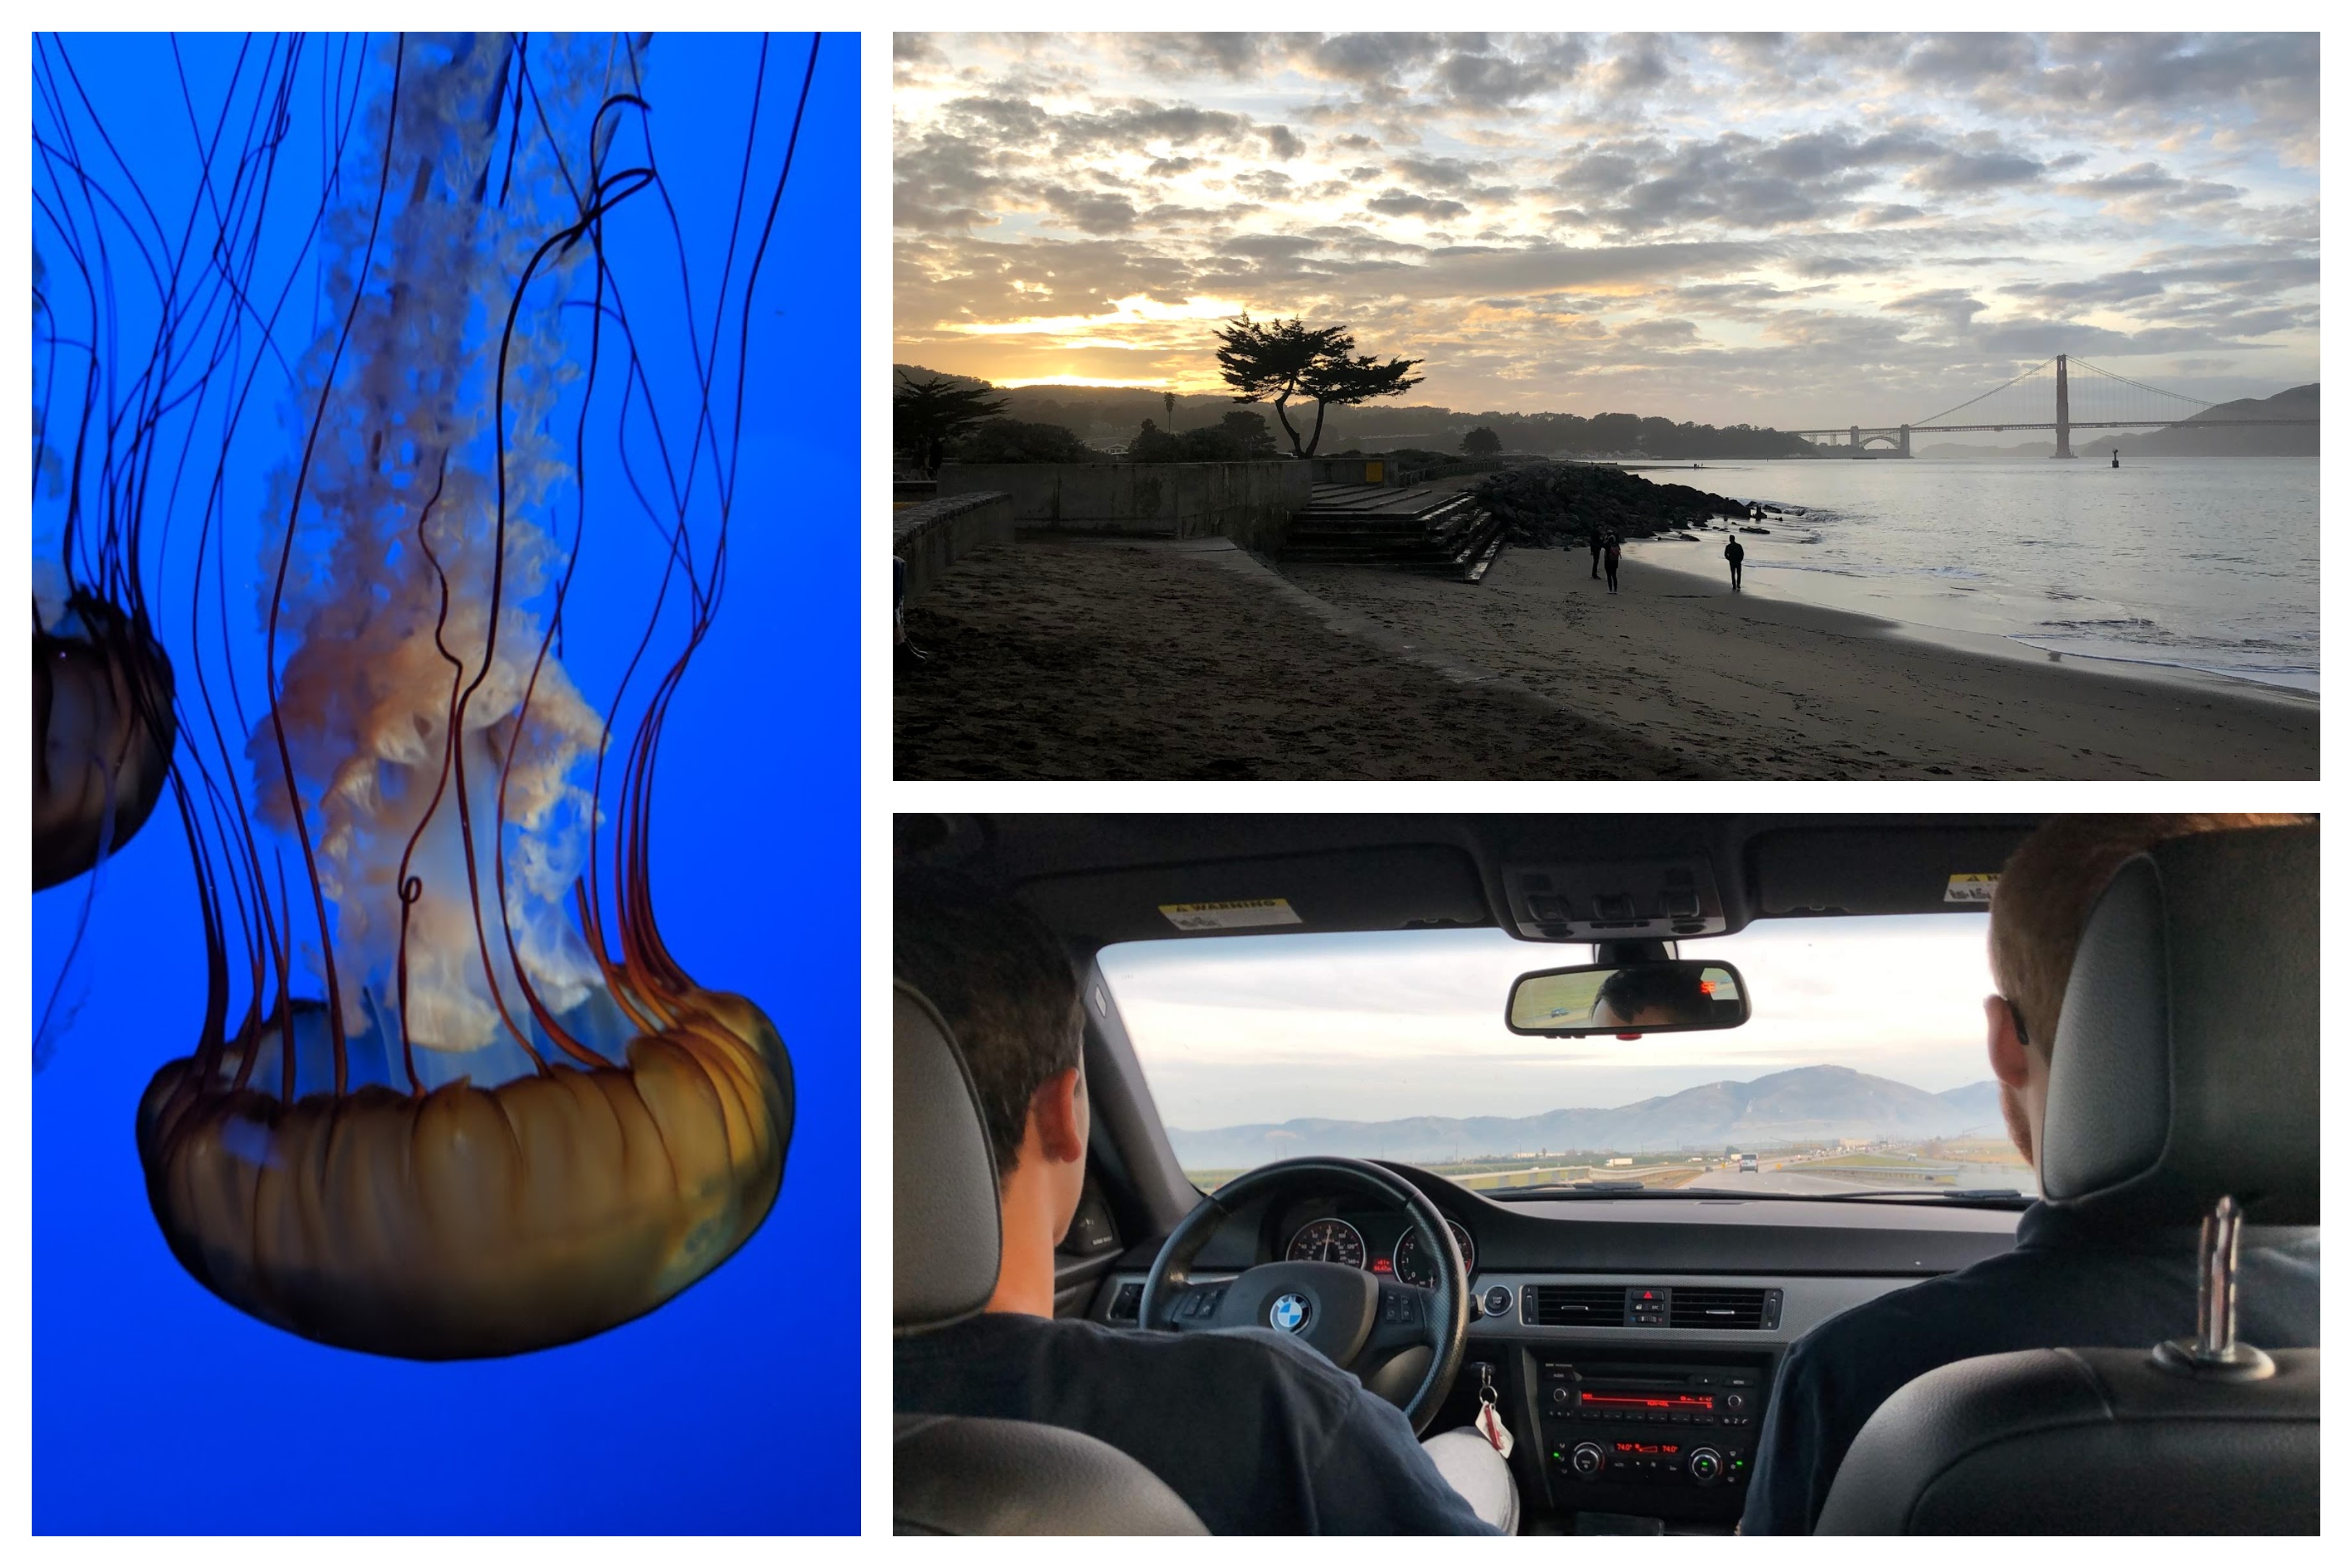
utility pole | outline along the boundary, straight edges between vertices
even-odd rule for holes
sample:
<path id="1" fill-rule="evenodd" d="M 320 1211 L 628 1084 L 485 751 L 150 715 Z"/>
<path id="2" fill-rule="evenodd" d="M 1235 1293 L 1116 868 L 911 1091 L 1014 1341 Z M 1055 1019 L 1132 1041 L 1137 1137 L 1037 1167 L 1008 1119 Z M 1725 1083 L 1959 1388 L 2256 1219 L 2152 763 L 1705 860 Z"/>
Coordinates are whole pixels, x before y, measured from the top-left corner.
<path id="1" fill-rule="evenodd" d="M 2052 458 L 2061 459 L 2072 459 L 2076 456 L 2070 447 L 2071 427 L 2067 365 L 2067 355 L 2061 353 L 2056 356 L 2056 402 L 2055 406 L 2056 447 Z"/>

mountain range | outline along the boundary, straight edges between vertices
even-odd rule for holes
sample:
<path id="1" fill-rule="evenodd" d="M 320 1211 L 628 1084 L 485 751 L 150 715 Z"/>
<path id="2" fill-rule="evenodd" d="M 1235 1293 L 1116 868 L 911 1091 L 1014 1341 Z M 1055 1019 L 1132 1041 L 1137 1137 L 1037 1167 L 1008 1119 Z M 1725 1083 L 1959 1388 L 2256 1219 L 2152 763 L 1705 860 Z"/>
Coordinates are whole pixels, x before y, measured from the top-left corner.
<path id="1" fill-rule="evenodd" d="M 1977 1131 L 2000 1135 L 1997 1087 L 1990 1079 L 1937 1093 L 1841 1066 L 1814 1065 L 1744 1081 L 1722 1080 L 1614 1108 L 1559 1109 L 1527 1116 L 1417 1117 L 1381 1121 L 1306 1119 L 1197 1131 L 1169 1129 L 1179 1160 L 1190 1169 L 1244 1168 L 1294 1155 L 1336 1153 L 1426 1162 L 1465 1159 L 1536 1150 L 1626 1152 L 1715 1150 L 1734 1146 L 1820 1142 L 1843 1138 L 1929 1138 Z"/>

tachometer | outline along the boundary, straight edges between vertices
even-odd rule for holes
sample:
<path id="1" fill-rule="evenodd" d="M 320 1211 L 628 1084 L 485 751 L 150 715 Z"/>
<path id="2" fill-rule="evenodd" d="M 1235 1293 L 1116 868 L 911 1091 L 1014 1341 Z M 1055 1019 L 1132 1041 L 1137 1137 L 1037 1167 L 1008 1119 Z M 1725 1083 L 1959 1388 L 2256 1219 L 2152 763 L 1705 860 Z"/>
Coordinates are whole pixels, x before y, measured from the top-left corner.
<path id="1" fill-rule="evenodd" d="M 1360 1268 L 1366 1267 L 1366 1249 L 1361 1235 L 1348 1222 L 1334 1218 L 1317 1220 L 1301 1227 L 1291 1239 L 1286 1249 L 1286 1259 L 1336 1262 Z"/>
<path id="2" fill-rule="evenodd" d="M 1420 1228 L 1416 1226 L 1406 1230 L 1400 1237 L 1393 1250 L 1391 1263 L 1395 1277 L 1402 1282 L 1423 1288 L 1434 1287 L 1436 1278 L 1435 1260 L 1425 1255 L 1420 1240 Z M 1465 1279 L 1475 1271 L 1475 1247 L 1468 1233 L 1458 1224 L 1449 1219 L 1447 1223 L 1454 1235 L 1463 1259 Z"/>

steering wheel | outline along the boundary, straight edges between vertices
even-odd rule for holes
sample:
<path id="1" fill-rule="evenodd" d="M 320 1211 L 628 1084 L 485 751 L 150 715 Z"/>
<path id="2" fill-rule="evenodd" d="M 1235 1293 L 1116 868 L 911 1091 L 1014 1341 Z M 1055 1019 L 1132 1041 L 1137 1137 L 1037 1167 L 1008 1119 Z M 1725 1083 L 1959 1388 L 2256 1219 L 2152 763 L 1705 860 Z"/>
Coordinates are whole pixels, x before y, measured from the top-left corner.
<path id="1" fill-rule="evenodd" d="M 1164 1241 L 1145 1283 L 1139 1315 L 1142 1328 L 1180 1332 L 1254 1326 L 1293 1333 L 1345 1370 L 1375 1369 L 1400 1352 L 1420 1346 L 1431 1354 L 1418 1390 L 1402 1405 L 1417 1436 L 1426 1430 L 1458 1372 L 1470 1316 L 1465 1267 L 1450 1226 L 1436 1206 L 1411 1183 L 1370 1161 L 1321 1155 L 1276 1162 L 1244 1173 L 1202 1200 Z M 1286 1260 L 1253 1267 L 1228 1282 L 1192 1286 L 1190 1268 L 1229 1215 L 1256 1200 L 1303 1187 L 1350 1190 L 1407 1212 L 1425 1242 L 1437 1276 L 1433 1289 L 1412 1286 L 1340 1263 Z"/>

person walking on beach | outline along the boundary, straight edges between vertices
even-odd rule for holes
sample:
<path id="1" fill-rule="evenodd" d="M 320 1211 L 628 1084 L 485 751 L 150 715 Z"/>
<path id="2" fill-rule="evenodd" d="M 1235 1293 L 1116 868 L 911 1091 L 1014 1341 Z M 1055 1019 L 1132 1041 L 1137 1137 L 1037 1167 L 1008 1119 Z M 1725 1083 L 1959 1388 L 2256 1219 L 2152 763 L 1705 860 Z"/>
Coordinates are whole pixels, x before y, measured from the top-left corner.
<path id="1" fill-rule="evenodd" d="M 1745 552 L 1736 536 L 1727 541 L 1723 554 L 1728 563 L 1732 588 L 1735 593 L 1741 592 L 1741 575 Z"/>
<path id="2" fill-rule="evenodd" d="M 1618 576 L 1621 559 L 1620 540 L 1613 533 L 1607 536 L 1601 557 L 1605 569 L 1609 594 L 1615 595 L 1618 591 Z"/>
<path id="3" fill-rule="evenodd" d="M 1589 531 L 1589 542 L 1591 554 L 1591 576 L 1596 579 L 1601 575 L 1601 564 L 1604 545 L 1604 533 L 1596 526 Z"/>

